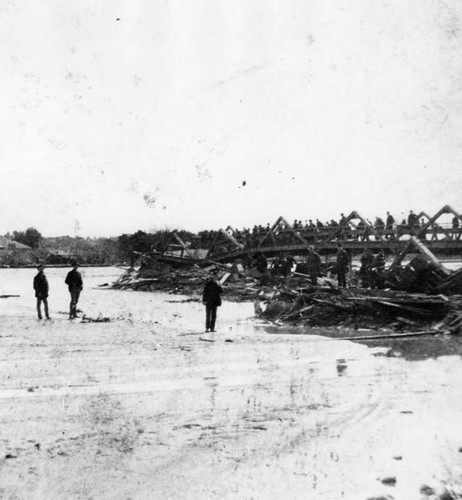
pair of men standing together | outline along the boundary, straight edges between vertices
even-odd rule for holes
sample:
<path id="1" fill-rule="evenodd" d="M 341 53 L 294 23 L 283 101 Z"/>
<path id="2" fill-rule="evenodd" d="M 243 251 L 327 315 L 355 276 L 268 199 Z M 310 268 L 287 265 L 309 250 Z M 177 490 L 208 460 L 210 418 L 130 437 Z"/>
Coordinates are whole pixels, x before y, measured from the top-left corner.
<path id="1" fill-rule="evenodd" d="M 48 302 L 49 287 L 47 278 L 44 273 L 44 266 L 40 264 L 37 268 L 39 273 L 34 277 L 33 286 L 37 300 L 37 310 L 38 318 L 42 320 L 41 305 L 43 301 L 45 315 L 46 319 L 50 319 L 49 315 Z M 77 318 L 77 305 L 83 286 L 83 281 L 76 262 L 72 263 L 73 270 L 68 273 L 66 277 L 65 282 L 68 286 L 71 298 L 69 314 L 69 319 Z"/>
<path id="2" fill-rule="evenodd" d="M 346 275 L 348 271 L 349 263 L 349 257 L 347 253 L 343 248 L 343 247 L 339 242 L 336 260 L 336 270 L 338 281 L 338 286 L 341 287 L 346 288 Z M 321 266 L 321 259 L 319 254 L 315 250 L 313 246 L 308 247 L 308 253 L 306 263 L 308 270 L 308 276 L 309 274 L 313 286 L 317 286 L 317 279 Z"/>

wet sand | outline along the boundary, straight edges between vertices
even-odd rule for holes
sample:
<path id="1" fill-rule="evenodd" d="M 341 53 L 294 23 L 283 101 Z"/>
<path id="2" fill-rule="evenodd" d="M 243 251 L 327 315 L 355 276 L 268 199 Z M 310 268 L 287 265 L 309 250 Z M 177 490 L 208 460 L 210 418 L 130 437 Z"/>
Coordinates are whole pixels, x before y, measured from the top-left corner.
<path id="1" fill-rule="evenodd" d="M 351 342 L 324 337 L 321 330 L 281 329 L 252 321 L 253 305 L 224 302 L 219 314 L 217 334 L 203 334 L 203 306 L 184 297 L 163 294 L 97 289 L 97 285 L 114 279 L 121 271 L 111 269 L 83 269 L 85 285 L 79 305 L 86 315 L 111 317 L 110 323 L 84 323 L 67 320 L 68 294 L 63 282 L 66 269 L 49 269 L 51 322 L 36 320 L 31 283 L 35 270 L 0 270 L 0 294 L 20 294 L 20 298 L 0 299 L 0 498 L 191 499 L 225 498 L 254 499 L 364 499 L 386 497 L 405 500 L 438 497 L 419 492 L 425 484 L 439 494 L 445 490 L 462 493 L 462 371 L 460 338 L 440 337 L 382 342 Z"/>

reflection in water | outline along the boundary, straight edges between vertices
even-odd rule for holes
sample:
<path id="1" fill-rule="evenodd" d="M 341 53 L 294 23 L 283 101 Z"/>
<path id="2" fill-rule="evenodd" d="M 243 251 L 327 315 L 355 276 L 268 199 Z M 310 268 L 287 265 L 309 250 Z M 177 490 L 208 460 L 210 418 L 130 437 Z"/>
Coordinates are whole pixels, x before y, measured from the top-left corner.
<path id="1" fill-rule="evenodd" d="M 347 374 L 347 365 L 344 359 L 338 359 L 336 365 L 337 373 L 339 377 L 344 376 Z"/>
<path id="2" fill-rule="evenodd" d="M 377 352 L 376 356 L 401 357 L 409 361 L 419 361 L 431 358 L 437 358 L 443 356 L 459 356 L 462 351 L 462 339 L 460 336 L 446 335 L 430 335 L 422 337 L 410 337 L 406 339 L 384 339 L 364 341 L 358 341 L 370 347 L 384 347 L 389 349 L 385 354 Z"/>
<path id="3" fill-rule="evenodd" d="M 375 356 L 400 357 L 406 360 L 411 361 L 418 361 L 445 356 L 460 356 L 462 352 L 462 335 L 456 335 L 440 334 L 436 335 L 424 335 L 426 336 L 395 339 L 355 340 L 350 342 L 361 344 L 378 351 L 370 353 Z M 339 335 L 337 330 L 333 336 L 327 328 L 324 332 L 320 329 L 313 330 L 295 326 L 282 326 L 270 325 L 251 321 L 237 326 L 236 331 L 240 333 L 260 332 L 282 337 L 286 335 L 291 335 L 298 337 L 326 338 L 335 341 L 335 337 Z M 345 375 L 347 367 L 345 360 L 337 359 L 337 371 L 339 376 Z M 382 332 L 384 336 L 387 332 Z"/>

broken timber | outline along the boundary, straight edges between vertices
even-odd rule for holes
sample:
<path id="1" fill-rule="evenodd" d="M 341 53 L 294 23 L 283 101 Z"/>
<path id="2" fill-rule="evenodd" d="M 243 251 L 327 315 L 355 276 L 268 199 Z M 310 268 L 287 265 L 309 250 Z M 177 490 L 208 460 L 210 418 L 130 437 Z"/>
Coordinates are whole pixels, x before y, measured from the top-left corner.
<path id="1" fill-rule="evenodd" d="M 371 335 L 364 336 L 338 337 L 333 338 L 336 340 L 373 340 L 378 339 L 399 338 L 412 337 L 430 335 L 447 334 L 451 333 L 449 331 L 431 330 L 416 332 L 398 333 L 394 333 Z"/>
<path id="2" fill-rule="evenodd" d="M 390 268 L 393 268 L 400 265 L 403 260 L 413 247 L 419 251 L 427 260 L 431 262 L 441 271 L 447 274 L 446 270 L 439 260 L 431 251 L 426 245 L 414 236 L 411 236 L 407 244 L 403 250 L 397 255 L 392 264 Z"/>

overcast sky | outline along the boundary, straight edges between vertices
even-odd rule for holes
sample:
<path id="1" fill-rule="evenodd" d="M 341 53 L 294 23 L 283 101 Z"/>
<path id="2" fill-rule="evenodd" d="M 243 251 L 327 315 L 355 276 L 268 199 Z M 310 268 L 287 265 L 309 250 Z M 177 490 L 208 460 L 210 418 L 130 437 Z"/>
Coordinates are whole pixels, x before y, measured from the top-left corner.
<path id="1" fill-rule="evenodd" d="M 193 230 L 272 223 L 281 214 L 288 219 L 335 218 L 354 209 L 368 217 L 391 211 L 397 219 L 410 210 L 434 212 L 447 203 L 462 212 L 462 3 L 458 0 L 145 0 L 72 0 L 0 0 L 1 73 L 0 110 L 0 234 L 33 226 L 47 236 L 79 233 L 83 236 L 110 235 L 167 227 Z"/>

